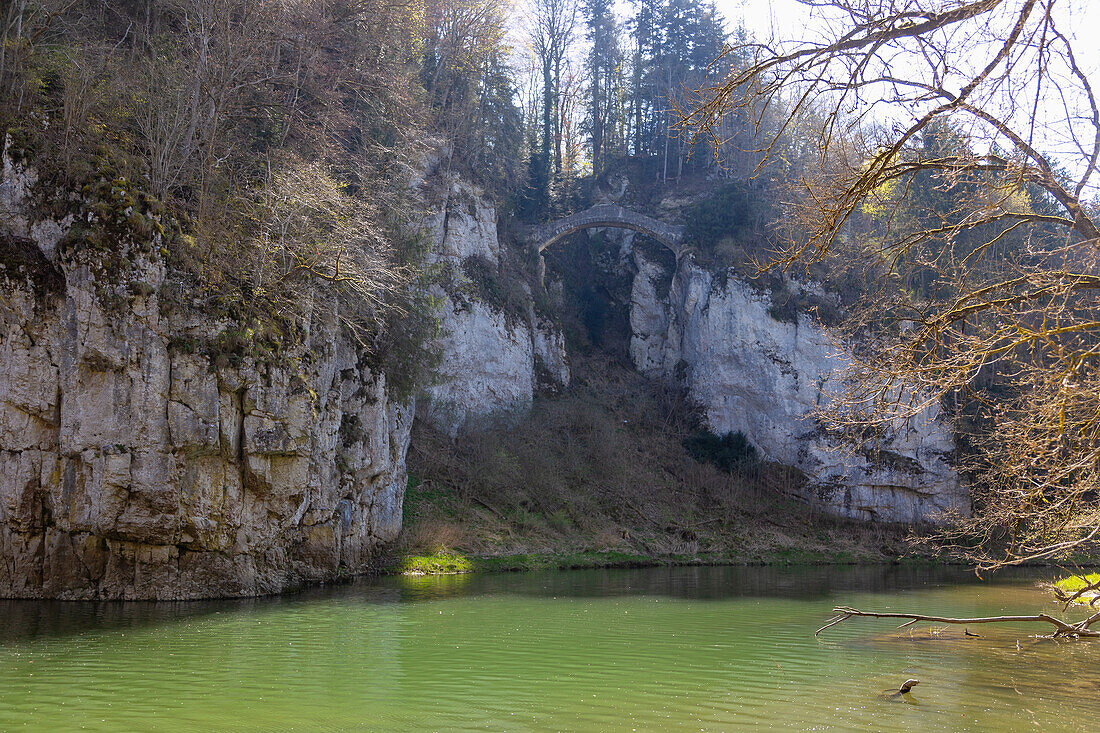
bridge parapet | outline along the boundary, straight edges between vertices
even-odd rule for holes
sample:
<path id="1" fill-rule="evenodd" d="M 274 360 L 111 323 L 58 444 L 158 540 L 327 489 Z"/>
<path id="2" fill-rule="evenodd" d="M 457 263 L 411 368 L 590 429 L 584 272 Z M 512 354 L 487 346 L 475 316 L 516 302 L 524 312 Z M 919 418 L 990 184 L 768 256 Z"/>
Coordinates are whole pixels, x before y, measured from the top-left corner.
<path id="1" fill-rule="evenodd" d="M 666 223 L 614 204 L 600 204 L 590 208 L 531 229 L 528 234 L 529 241 L 537 245 L 540 252 L 563 238 L 583 229 L 609 227 L 630 229 L 646 235 L 660 242 L 679 256 L 685 227 Z"/>

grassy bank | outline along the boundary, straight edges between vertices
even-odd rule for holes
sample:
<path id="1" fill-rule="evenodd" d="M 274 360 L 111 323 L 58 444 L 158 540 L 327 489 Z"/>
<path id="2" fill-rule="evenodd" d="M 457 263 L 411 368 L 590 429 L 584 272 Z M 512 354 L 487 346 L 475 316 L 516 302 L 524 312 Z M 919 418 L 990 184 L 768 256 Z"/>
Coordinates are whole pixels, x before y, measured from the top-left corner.
<path id="1" fill-rule="evenodd" d="M 639 568 L 669 566 L 762 565 L 776 566 L 884 564 L 927 565 L 942 562 L 931 555 L 890 556 L 871 554 L 859 556 L 844 552 L 833 553 L 780 550 L 773 553 L 751 557 L 732 553 L 710 553 L 651 555 L 613 551 L 542 552 L 538 553 L 491 555 L 466 555 L 459 551 L 442 550 L 428 554 L 406 554 L 389 566 L 388 573 L 408 575 L 440 575 L 476 572 L 504 572 L 617 568 Z"/>
<path id="2" fill-rule="evenodd" d="M 419 422 L 409 453 L 410 481 L 405 500 L 406 526 L 392 571 L 415 574 L 567 568 L 624 567 L 675 564 L 805 564 L 916 561 L 925 557 L 909 546 L 907 527 L 854 522 L 824 515 L 799 497 L 801 476 L 791 468 L 763 462 L 736 441 L 718 441 L 701 436 L 697 414 L 676 394 L 607 359 L 593 358 L 574 364 L 574 385 L 563 395 L 540 398 L 529 415 L 502 426 L 465 433 L 453 440 Z"/>

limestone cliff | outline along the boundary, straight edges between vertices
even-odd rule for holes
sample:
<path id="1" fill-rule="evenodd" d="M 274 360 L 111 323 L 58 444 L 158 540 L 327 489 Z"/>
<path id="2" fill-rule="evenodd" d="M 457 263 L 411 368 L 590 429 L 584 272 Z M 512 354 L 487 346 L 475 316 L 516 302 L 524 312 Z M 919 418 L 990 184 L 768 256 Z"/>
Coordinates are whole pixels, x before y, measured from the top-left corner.
<path id="1" fill-rule="evenodd" d="M 185 293 L 172 292 L 174 306 L 165 305 L 170 285 L 158 246 L 121 253 L 128 266 L 110 273 L 97 266 L 94 256 L 60 253 L 58 243 L 71 221 L 37 220 L 25 204 L 36 175 L 5 158 L 0 196 L 0 430 L 0 597 L 87 599 L 181 599 L 264 594 L 366 570 L 378 547 L 399 533 L 412 408 L 389 398 L 384 375 L 374 372 L 338 329 L 335 307 L 316 301 L 302 347 L 269 362 L 245 357 L 218 366 L 205 346 L 237 326 L 229 319 L 187 307 Z"/>
<path id="2" fill-rule="evenodd" d="M 452 436 L 463 428 L 529 409 L 541 381 L 560 386 L 569 383 L 569 369 L 561 331 L 546 318 L 535 313 L 530 286 L 500 273 L 504 251 L 497 229 L 496 209 L 479 188 L 449 174 L 437 174 L 429 197 L 434 209 L 426 224 L 432 240 L 432 258 L 444 271 L 443 284 L 433 289 L 441 304 L 441 334 L 436 344 L 443 357 L 438 378 L 428 388 L 424 416 Z M 513 288 L 517 296 L 509 303 L 495 303 L 486 297 L 481 279 L 490 280 L 490 289 Z"/>
<path id="3" fill-rule="evenodd" d="M 810 315 L 803 313 L 788 322 L 774 318 L 768 293 L 759 292 L 731 272 L 723 282 L 685 257 L 678 263 L 669 288 L 662 268 L 635 250 L 636 271 L 630 300 L 631 354 L 636 367 L 645 374 L 681 381 L 704 411 L 709 428 L 718 434 L 739 430 L 769 460 L 798 467 L 809 477 L 810 489 L 828 510 L 850 517 L 888 521 L 912 521 L 929 519 L 948 508 L 968 512 L 969 498 L 951 462 L 955 444 L 950 426 L 933 411 L 887 433 L 883 442 L 853 450 L 832 439 L 813 418 L 813 411 L 836 398 L 848 363 L 834 337 Z"/>

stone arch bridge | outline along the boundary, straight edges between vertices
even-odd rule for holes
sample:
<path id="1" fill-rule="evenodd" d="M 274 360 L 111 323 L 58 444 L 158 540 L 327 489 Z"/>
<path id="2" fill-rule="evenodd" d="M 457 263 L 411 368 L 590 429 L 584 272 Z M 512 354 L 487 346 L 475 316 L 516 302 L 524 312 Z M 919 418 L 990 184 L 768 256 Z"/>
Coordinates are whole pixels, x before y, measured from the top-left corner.
<path id="1" fill-rule="evenodd" d="M 609 227 L 629 229 L 645 235 L 668 247 L 678 258 L 681 252 L 684 227 L 666 223 L 613 204 L 598 204 L 587 209 L 548 223 L 530 228 L 527 232 L 527 240 L 537 247 L 540 253 L 553 244 L 576 232 L 584 229 Z"/>

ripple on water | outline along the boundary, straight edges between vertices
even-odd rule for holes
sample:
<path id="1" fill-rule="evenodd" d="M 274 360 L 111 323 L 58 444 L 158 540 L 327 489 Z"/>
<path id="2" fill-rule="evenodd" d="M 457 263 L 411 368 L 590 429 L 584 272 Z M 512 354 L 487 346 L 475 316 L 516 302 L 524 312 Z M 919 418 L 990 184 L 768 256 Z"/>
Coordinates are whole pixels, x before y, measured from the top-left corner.
<path id="1" fill-rule="evenodd" d="M 959 614 L 997 613 L 1042 605 L 1044 597 L 1027 581 L 965 586 L 966 574 L 881 568 L 821 569 L 687 568 L 490 576 L 405 583 L 397 578 L 263 601 L 192 604 L 94 604 L 4 603 L 0 608 L 8 622 L 0 633 L 0 729 L 283 730 L 735 730 L 751 728 L 813 730 L 1092 730 L 1100 679 L 1100 645 L 1034 642 L 1023 628 L 982 629 L 983 639 L 960 637 L 959 632 L 897 631 L 888 622 L 847 622 L 815 640 L 813 633 L 835 603 Z M 884 700 L 879 693 L 913 675 L 924 682 L 904 701 Z"/>

